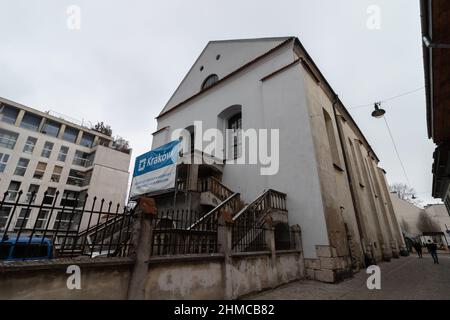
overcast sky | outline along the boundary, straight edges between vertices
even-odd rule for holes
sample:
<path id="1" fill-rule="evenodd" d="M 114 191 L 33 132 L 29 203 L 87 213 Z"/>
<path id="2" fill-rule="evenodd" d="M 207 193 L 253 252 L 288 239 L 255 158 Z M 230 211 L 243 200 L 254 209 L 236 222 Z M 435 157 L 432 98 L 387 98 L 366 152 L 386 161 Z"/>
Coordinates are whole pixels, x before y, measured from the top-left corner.
<path id="1" fill-rule="evenodd" d="M 297 36 L 306 48 L 347 108 L 368 104 L 404 93 L 424 86 L 420 25 L 419 0 L 324 0 L 320 1 L 286 0 L 271 1 L 253 0 L 176 0 L 152 1 L 136 0 L 126 1 L 0 0 L 0 96 L 44 111 L 53 110 L 79 120 L 102 121 L 112 126 L 113 132 L 129 140 L 133 150 L 133 159 L 151 148 L 151 134 L 156 128 L 156 117 L 209 40 L 282 36 Z M 433 144 L 427 137 L 426 124 L 426 110 L 424 89 L 383 103 L 392 132 L 411 184 L 425 202 L 437 202 L 431 198 L 431 171 Z M 380 166 L 386 170 L 389 182 L 407 182 L 383 120 L 370 117 L 371 106 L 349 110 L 381 160 Z M 70 30 L 67 26 L 67 7 L 76 4 L 81 10 L 81 30 Z M 381 11 L 380 29 L 369 29 L 366 24 L 371 15 L 366 12 L 370 5 L 376 5 Z"/>

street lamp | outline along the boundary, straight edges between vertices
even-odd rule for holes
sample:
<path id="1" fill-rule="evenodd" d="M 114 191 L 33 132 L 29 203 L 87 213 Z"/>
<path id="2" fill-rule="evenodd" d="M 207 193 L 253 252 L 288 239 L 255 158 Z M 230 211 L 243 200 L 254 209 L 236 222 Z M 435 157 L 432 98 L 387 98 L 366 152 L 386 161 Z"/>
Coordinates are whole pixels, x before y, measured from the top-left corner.
<path id="1" fill-rule="evenodd" d="M 372 117 L 377 118 L 381 118 L 387 112 L 384 109 L 380 108 L 381 103 L 380 102 L 376 102 L 374 105 L 375 110 L 372 113 Z"/>

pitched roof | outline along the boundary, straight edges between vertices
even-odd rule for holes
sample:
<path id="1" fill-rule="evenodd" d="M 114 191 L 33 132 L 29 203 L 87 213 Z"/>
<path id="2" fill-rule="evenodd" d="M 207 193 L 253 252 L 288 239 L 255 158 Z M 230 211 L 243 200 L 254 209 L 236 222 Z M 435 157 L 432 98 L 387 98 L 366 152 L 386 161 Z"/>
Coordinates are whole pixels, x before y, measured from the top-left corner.
<path id="1" fill-rule="evenodd" d="M 226 81 L 230 78 L 266 57 L 282 48 L 293 41 L 305 57 L 300 59 L 309 70 L 313 70 L 313 76 L 318 78 L 319 81 L 324 84 L 326 89 L 332 97 L 330 99 L 335 99 L 340 110 L 350 122 L 354 125 L 362 140 L 366 145 L 371 153 L 379 163 L 379 159 L 362 132 L 348 111 L 345 106 L 321 72 L 298 38 L 293 36 L 271 38 L 249 39 L 224 40 L 210 41 L 190 70 L 172 97 L 161 112 L 156 118 L 158 119 L 181 107 L 190 101 L 202 95 L 218 85 Z M 204 90 L 197 91 L 174 104 L 170 104 L 172 103 L 176 94 L 184 82 L 187 82 L 194 67 L 200 65 L 199 61 L 205 53 L 211 44 L 218 43 L 223 44 L 238 43 L 242 52 L 249 49 L 248 43 L 261 43 L 261 41 L 266 41 L 273 44 L 266 51 L 256 56 L 251 60 L 231 71 L 225 74 L 218 82 Z"/>
<path id="2" fill-rule="evenodd" d="M 201 85 L 206 78 L 212 74 L 218 75 L 219 79 L 223 80 L 242 68 L 259 57 L 265 54 L 281 44 L 293 39 L 293 37 L 279 37 L 275 38 L 249 39 L 221 40 L 210 41 L 192 66 L 161 112 L 159 117 L 177 107 L 191 98 L 198 95 L 205 90 L 201 91 Z"/>

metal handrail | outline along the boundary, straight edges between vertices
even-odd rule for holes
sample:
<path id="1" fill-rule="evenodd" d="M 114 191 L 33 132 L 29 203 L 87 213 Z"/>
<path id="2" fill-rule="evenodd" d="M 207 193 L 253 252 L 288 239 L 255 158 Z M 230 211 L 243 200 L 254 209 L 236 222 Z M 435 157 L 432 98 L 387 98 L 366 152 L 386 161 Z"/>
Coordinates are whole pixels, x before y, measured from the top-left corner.
<path id="1" fill-rule="evenodd" d="M 201 223 L 208 218 L 221 209 L 230 202 L 237 197 L 241 195 L 239 193 L 235 193 L 229 197 L 216 207 L 210 211 L 194 223 L 186 230 L 190 230 L 196 226 Z"/>
<path id="2" fill-rule="evenodd" d="M 233 217 L 233 221 L 237 221 L 242 215 L 253 208 L 255 208 L 267 197 L 269 201 L 269 204 L 268 204 L 266 209 L 276 209 L 280 210 L 287 211 L 285 203 L 286 194 L 283 193 L 272 189 L 268 189 L 251 203 L 246 206 L 241 210 Z M 281 198 L 281 205 L 278 203 L 275 207 L 272 197 L 270 197 L 274 195 L 275 195 L 280 198 Z"/>

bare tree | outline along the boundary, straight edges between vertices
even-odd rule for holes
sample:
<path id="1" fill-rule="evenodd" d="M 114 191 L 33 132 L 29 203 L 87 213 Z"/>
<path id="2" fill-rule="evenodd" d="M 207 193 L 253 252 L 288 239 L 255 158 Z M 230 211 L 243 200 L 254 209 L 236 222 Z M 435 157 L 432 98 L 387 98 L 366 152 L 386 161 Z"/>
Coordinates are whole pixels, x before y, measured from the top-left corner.
<path id="1" fill-rule="evenodd" d="M 396 192 L 399 198 L 413 204 L 417 205 L 421 203 L 421 201 L 417 199 L 417 194 L 414 188 L 412 188 L 407 185 L 403 183 L 395 183 L 391 185 L 390 184 L 390 188 L 391 192 Z"/>
<path id="2" fill-rule="evenodd" d="M 417 228 L 422 232 L 439 232 L 441 231 L 438 223 L 437 223 L 427 214 L 425 210 L 422 210 L 420 214 L 419 215 L 417 223 Z"/>

